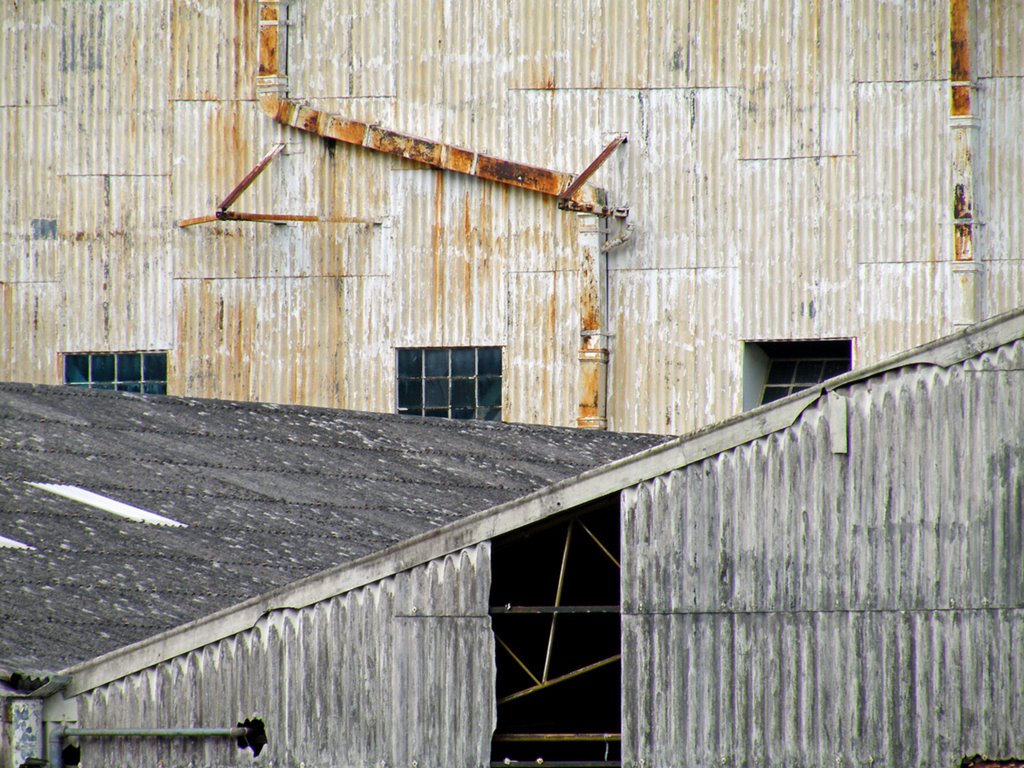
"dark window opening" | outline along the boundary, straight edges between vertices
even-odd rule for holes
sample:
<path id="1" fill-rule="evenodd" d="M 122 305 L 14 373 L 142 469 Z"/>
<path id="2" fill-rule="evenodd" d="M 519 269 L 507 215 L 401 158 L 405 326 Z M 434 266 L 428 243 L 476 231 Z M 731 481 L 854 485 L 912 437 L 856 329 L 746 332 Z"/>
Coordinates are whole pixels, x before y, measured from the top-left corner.
<path id="1" fill-rule="evenodd" d="M 397 354 L 397 389 L 398 413 L 407 415 L 430 416 L 461 419 L 501 420 L 502 404 L 501 388 L 502 366 L 500 347 L 455 347 L 448 348 L 398 349 Z"/>
<path id="2" fill-rule="evenodd" d="M 516 761 L 579 766 L 620 766 L 621 760 L 620 532 L 618 495 L 598 501 L 572 516 L 509 535 L 494 541 L 492 561 L 491 614 L 496 646 L 497 727 L 492 741 L 491 766 L 501 766 Z"/>
<path id="3" fill-rule="evenodd" d="M 744 345 L 744 411 L 774 401 L 816 385 L 828 379 L 851 370 L 852 358 L 852 341 L 846 340 L 749 342 Z"/>
<path id="4" fill-rule="evenodd" d="M 167 390 L 167 352 L 130 352 L 112 353 L 93 353 L 65 354 L 64 359 L 64 384 L 81 388 L 101 389 L 164 395 Z"/>

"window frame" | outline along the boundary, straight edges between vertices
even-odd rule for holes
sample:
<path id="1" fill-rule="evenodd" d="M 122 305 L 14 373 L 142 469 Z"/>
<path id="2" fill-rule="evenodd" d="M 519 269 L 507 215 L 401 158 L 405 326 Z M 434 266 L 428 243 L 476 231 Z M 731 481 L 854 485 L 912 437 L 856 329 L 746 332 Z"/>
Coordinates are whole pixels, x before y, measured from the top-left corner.
<path id="1" fill-rule="evenodd" d="M 395 366 L 395 411 L 401 415 L 469 420 L 502 421 L 504 409 L 503 396 L 503 348 L 499 346 L 448 346 L 444 347 L 396 347 Z M 472 363 L 469 367 L 467 353 L 471 353 Z"/>
<path id="2" fill-rule="evenodd" d="M 853 370 L 854 338 L 824 339 L 745 341 L 743 345 L 743 411 L 750 410 L 815 386 L 831 378 Z M 793 363 L 787 381 L 772 381 L 784 375 L 777 366 Z M 811 365 L 817 366 L 817 374 L 812 376 L 805 374 Z M 770 390 L 780 390 L 770 399 L 766 399 Z"/>
<path id="3" fill-rule="evenodd" d="M 61 354 L 61 377 L 63 385 L 74 388 L 126 392 L 142 394 L 167 395 L 169 363 L 169 350 L 104 350 L 102 351 L 66 352 Z M 98 365 L 111 367 L 109 375 L 102 369 L 98 372 L 94 370 Z"/>

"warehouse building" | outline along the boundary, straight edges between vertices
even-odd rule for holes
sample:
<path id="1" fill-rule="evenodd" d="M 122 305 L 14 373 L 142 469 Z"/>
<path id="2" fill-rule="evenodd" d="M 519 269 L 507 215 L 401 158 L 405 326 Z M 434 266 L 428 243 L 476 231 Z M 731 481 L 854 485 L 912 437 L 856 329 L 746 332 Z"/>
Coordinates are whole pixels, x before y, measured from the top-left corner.
<path id="1" fill-rule="evenodd" d="M 0 380 L 161 392 L 176 395 L 674 434 L 703 428 L 844 369 L 861 368 L 1024 304 L 1024 45 L 1022 0 L 784 1 L 598 0 L 433 1 L 238 0 L 126 3 L 119 0 L 0 0 L 0 181 Z"/>
<path id="2" fill-rule="evenodd" d="M 521 763 L 575 766 L 990 765 L 1024 757 L 1024 568 L 1024 312 L 1017 311 L 786 397 L 712 428 L 666 442 L 663 438 L 8 385 L 2 386 L 2 477 L 3 659 L 7 764 L 221 766 L 494 766 Z"/>

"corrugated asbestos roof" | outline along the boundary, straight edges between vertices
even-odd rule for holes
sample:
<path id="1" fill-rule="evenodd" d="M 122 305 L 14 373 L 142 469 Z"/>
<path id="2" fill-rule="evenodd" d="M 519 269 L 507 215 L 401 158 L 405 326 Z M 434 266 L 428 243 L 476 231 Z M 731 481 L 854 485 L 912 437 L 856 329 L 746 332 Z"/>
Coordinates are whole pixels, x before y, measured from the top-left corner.
<path id="1" fill-rule="evenodd" d="M 667 440 L 659 437 L 516 425 L 424 419 L 300 407 L 143 396 L 16 384 L 0 384 L 0 536 L 28 547 L 0 546 L 0 665 L 11 670 L 57 670 L 130 644 L 336 565 L 344 564 Z M 71 485 L 185 524 L 174 527 L 135 522 L 32 484 Z"/>

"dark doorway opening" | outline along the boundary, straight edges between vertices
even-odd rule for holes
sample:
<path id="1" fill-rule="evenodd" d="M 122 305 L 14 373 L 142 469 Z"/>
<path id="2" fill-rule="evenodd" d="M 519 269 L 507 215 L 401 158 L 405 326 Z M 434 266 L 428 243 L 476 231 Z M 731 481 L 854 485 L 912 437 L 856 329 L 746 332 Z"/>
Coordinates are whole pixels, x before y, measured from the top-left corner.
<path id="1" fill-rule="evenodd" d="M 583 768 L 587 766 L 620 766 L 621 756 L 620 528 L 618 494 L 578 509 L 574 514 L 507 535 L 494 541 L 492 560 L 491 616 L 496 642 L 497 684 L 497 727 L 492 743 L 491 766 L 508 765 L 507 761 Z"/>

